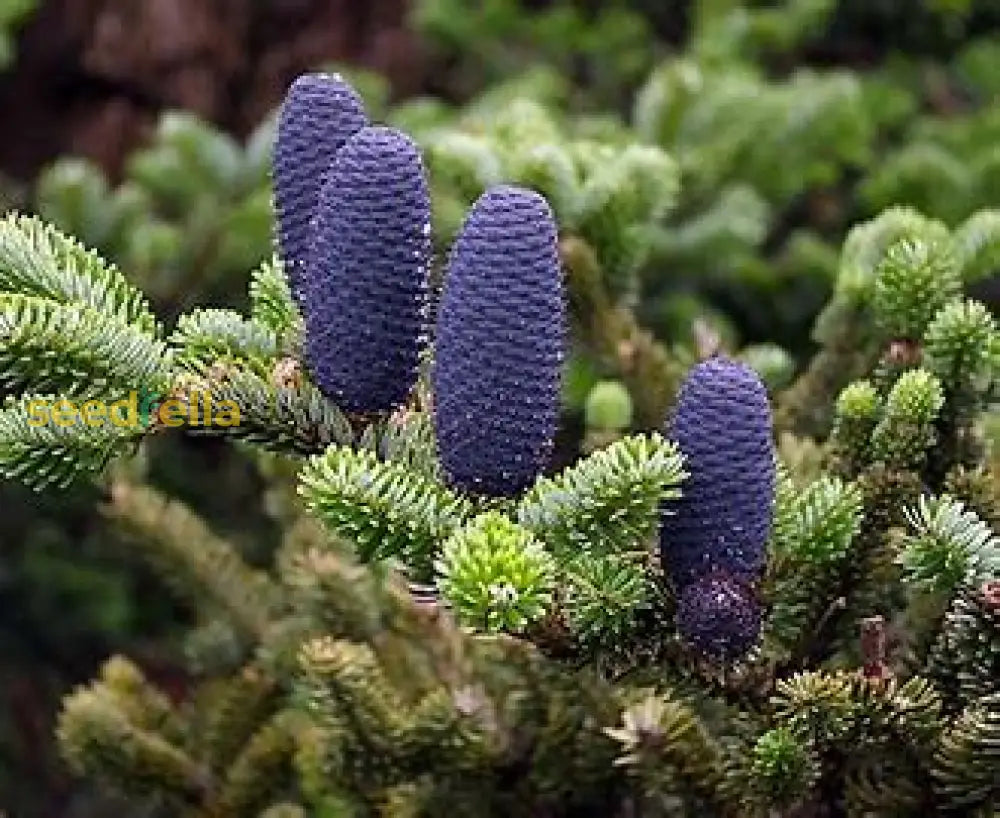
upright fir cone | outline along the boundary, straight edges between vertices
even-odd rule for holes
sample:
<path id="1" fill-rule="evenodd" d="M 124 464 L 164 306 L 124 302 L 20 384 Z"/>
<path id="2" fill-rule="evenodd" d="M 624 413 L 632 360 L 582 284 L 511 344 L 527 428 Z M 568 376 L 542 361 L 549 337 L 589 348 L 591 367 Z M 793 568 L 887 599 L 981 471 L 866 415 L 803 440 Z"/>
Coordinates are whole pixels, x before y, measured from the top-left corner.
<path id="1" fill-rule="evenodd" d="M 550 455 L 558 417 L 564 337 L 564 300 L 555 221 L 546 200 L 536 192 L 501 185 L 484 193 L 471 209 L 452 251 L 440 309 L 433 380 L 436 404 L 435 421 L 440 458 L 451 483 L 470 492 L 492 496 L 513 496 L 529 486 L 544 468 Z"/>
<path id="2" fill-rule="evenodd" d="M 273 156 L 274 195 L 278 226 L 279 251 L 292 292 L 301 306 L 304 299 L 301 286 L 308 260 L 311 240 L 311 224 L 323 179 L 337 152 L 350 137 L 368 123 L 362 101 L 353 88 L 337 75 L 305 74 L 296 79 L 289 89 L 280 110 Z"/>
<path id="3" fill-rule="evenodd" d="M 757 640 L 762 624 L 761 607 L 752 589 L 740 579 L 720 570 L 703 576 L 684 587 L 678 602 L 677 615 L 677 627 L 682 637 L 702 654 L 717 659 L 734 659 L 744 655 Z"/>
<path id="4" fill-rule="evenodd" d="M 718 355 L 695 366 L 682 384 L 675 412 L 667 428 L 667 436 L 676 442 L 684 455 L 689 476 L 681 498 L 666 505 L 661 526 L 661 552 L 664 568 L 679 589 L 702 577 L 719 570 L 750 584 L 758 578 L 764 566 L 764 551 L 770 532 L 775 484 L 775 454 L 767 392 L 756 373 L 746 365 Z"/>
<path id="5" fill-rule="evenodd" d="M 319 196 L 314 223 L 314 241 L 305 280 L 306 357 L 316 383 L 326 395 L 346 412 L 364 414 L 393 410 L 406 400 L 416 380 L 422 346 L 426 338 L 428 280 L 431 250 L 429 197 L 425 172 L 418 148 L 406 134 L 386 127 L 366 127 L 353 136 L 338 152 Z"/>

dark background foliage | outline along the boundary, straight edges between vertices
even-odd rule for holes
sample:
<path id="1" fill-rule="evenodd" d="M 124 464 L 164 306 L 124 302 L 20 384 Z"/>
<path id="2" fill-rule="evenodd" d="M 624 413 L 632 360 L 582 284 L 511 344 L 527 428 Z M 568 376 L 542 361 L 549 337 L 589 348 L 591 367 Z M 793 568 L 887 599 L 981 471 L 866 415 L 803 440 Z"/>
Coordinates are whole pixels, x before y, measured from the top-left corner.
<path id="1" fill-rule="evenodd" d="M 37 174 L 59 155 L 90 158 L 114 183 L 128 176 L 129 155 L 152 140 L 162 111 L 187 109 L 243 141 L 277 104 L 292 77 L 319 64 L 334 62 L 363 66 L 388 78 L 393 100 L 429 93 L 458 103 L 535 59 L 552 64 L 592 98 L 592 107 L 627 110 L 633 95 L 659 57 L 685 47 L 694 24 L 692 3 L 655 0 L 569 2 L 341 0 L 43 0 L 16 33 L 17 60 L 0 76 L 0 199 L 30 208 Z M 59 698 L 74 684 L 90 677 L 100 658 L 125 651 L 177 696 L 184 695 L 180 633 L 190 623 L 144 567 L 129 562 L 127 549 L 101 517 L 99 491 L 88 487 L 45 497 L 3 483 L 0 495 L 0 810 L 18 818 L 131 814 L 125 805 L 113 805 L 69 777 L 53 754 L 52 729 Z M 798 65 L 837 66 L 861 70 L 883 64 L 897 54 L 948 60 L 971 38 L 1000 29 L 1000 5 L 989 0 L 954 2 L 955 14 L 942 14 L 948 3 L 911 0 L 843 0 L 825 25 L 788 49 L 776 43 L 759 56 L 769 72 L 779 77 Z M 244 548 L 251 558 L 277 536 L 263 509 L 265 483 L 257 468 L 221 445 L 171 442 L 149 453 L 150 481 L 188 503 Z M 847 220 L 836 188 L 794 198 L 764 242 L 778 247 L 797 226 L 811 225 L 835 237 Z M 710 294 L 752 340 L 774 319 L 739 288 L 724 280 Z M 770 309 L 801 316 L 790 324 L 789 339 L 805 345 L 804 328 L 826 296 L 825 285 L 809 285 Z M 220 277 L 208 289 L 214 302 L 238 304 L 245 284 Z M 157 306 L 169 316 L 191 300 L 183 288 L 166 288 Z M 935 104 L 943 113 L 963 102 L 943 90 Z"/>

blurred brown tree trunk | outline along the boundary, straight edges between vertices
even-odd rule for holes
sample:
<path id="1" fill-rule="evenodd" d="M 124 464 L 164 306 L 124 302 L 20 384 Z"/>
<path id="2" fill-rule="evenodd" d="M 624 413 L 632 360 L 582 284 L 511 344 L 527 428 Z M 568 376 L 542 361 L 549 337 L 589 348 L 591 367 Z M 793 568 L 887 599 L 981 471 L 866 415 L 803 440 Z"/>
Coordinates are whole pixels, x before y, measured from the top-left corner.
<path id="1" fill-rule="evenodd" d="M 20 36 L 19 61 L 0 80 L 0 110 L 7 125 L 0 133 L 0 169 L 18 179 L 29 180 L 41 164 L 64 152 L 90 156 L 115 173 L 126 153 L 146 135 L 160 110 L 170 107 L 188 108 L 236 133 L 245 133 L 278 102 L 292 76 L 326 61 L 341 60 L 365 65 L 387 74 L 400 92 L 415 91 L 421 83 L 421 53 L 406 26 L 407 0 L 42 0 L 41 7 Z"/>

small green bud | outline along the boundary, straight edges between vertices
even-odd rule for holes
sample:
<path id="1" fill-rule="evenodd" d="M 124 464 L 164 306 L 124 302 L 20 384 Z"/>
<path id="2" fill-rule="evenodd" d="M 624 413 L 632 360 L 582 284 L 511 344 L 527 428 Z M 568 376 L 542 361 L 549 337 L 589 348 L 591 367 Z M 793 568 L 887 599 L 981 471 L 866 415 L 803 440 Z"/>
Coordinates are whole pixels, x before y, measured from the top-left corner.
<path id="1" fill-rule="evenodd" d="M 867 461 L 871 434 L 878 420 L 880 409 L 880 398 L 871 381 L 863 380 L 850 384 L 841 392 L 836 401 L 834 425 L 832 436 L 834 442 L 841 455 L 856 467 Z"/>
<path id="2" fill-rule="evenodd" d="M 928 424 L 934 421 L 943 404 L 943 396 L 940 382 L 934 375 L 922 369 L 915 369 L 903 374 L 892 389 L 887 400 L 887 418 L 895 417 L 916 424 Z"/>
<path id="3" fill-rule="evenodd" d="M 517 633 L 544 615 L 551 600 L 555 569 L 553 560 L 540 543 L 525 529 L 497 512 L 489 512 L 480 516 L 451 536 L 444 546 L 442 555 L 435 563 L 438 588 L 463 623 L 488 632 L 504 630 Z"/>
<path id="4" fill-rule="evenodd" d="M 961 278 L 958 260 L 950 241 L 929 241 L 921 239 L 903 239 L 892 245 L 876 269 L 873 303 L 876 319 L 889 339 L 919 339 L 940 308 L 961 294 Z"/>
<path id="5" fill-rule="evenodd" d="M 893 387 L 887 399 L 883 418 L 875 428 L 872 438 L 872 447 L 876 459 L 904 468 L 916 468 L 921 465 L 928 449 L 935 441 L 933 425 L 944 404 L 944 396 L 941 384 L 937 377 L 923 369 L 915 369 L 904 373 Z"/>
<path id="6" fill-rule="evenodd" d="M 900 240 L 921 238 L 925 241 L 938 242 L 949 242 L 949 230 L 943 222 L 926 217 L 913 208 L 905 205 L 887 208 L 874 218 L 856 225 L 849 231 L 843 245 L 836 285 L 836 300 L 846 300 L 850 302 L 870 296 L 879 264 L 883 261 L 888 249 Z"/>
<path id="7" fill-rule="evenodd" d="M 627 389 L 619 381 L 601 381 L 592 388 L 588 396 L 585 407 L 585 418 L 587 429 L 611 431 L 621 431 L 631 427 L 633 416 L 633 402 Z"/>
<path id="8" fill-rule="evenodd" d="M 995 373 L 996 361 L 994 356 L 997 334 L 997 326 L 986 306 L 974 301 L 966 300 L 952 302 L 941 309 L 934 317 L 924 336 L 924 366 L 950 388 L 965 386 L 977 389 L 985 389 Z"/>
<path id="9" fill-rule="evenodd" d="M 806 796 L 818 777 L 818 767 L 814 753 L 787 728 L 779 727 L 766 732 L 759 737 L 751 752 L 751 770 L 754 788 L 761 794 L 769 806 L 780 807 L 790 806 Z"/>
<path id="10" fill-rule="evenodd" d="M 879 411 L 879 396 L 870 381 L 864 380 L 854 382 L 846 387 L 839 396 L 836 403 L 836 418 L 848 421 L 874 421 Z"/>

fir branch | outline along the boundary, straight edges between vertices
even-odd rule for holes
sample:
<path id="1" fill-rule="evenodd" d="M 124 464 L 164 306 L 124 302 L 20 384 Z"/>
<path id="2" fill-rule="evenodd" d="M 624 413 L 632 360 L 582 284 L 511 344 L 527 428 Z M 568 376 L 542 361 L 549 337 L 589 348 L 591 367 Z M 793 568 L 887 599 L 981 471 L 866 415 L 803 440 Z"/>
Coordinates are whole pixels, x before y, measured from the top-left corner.
<path id="1" fill-rule="evenodd" d="M 829 432 L 831 407 L 841 390 L 853 380 L 865 376 L 877 360 L 879 347 L 875 340 L 874 325 L 868 300 L 862 294 L 852 293 L 834 298 L 817 318 L 813 332 L 813 337 L 823 345 L 791 387 L 781 394 L 775 413 L 777 426 L 779 430 L 824 437 Z M 857 284 L 858 288 L 871 286 L 859 280 Z M 870 270 L 858 276 L 874 275 Z"/>
<path id="2" fill-rule="evenodd" d="M 771 557 L 779 567 L 788 563 L 810 562 L 815 565 L 825 566 L 846 558 L 853 537 L 859 532 L 863 497 L 857 485 L 834 477 L 822 477 L 802 488 L 795 487 L 787 476 L 782 476 L 776 496 L 776 509 L 770 549 Z"/>
<path id="3" fill-rule="evenodd" d="M 34 217 L 11 214 L 0 221 L 0 290 L 51 299 L 60 303 L 85 305 L 112 320 L 133 326 L 138 330 L 150 335 L 158 334 L 159 326 L 144 297 L 117 269 L 74 240 Z"/>
<path id="4" fill-rule="evenodd" d="M 292 295 L 279 258 L 276 256 L 266 261 L 253 271 L 249 287 L 252 319 L 257 324 L 268 329 L 280 338 L 290 335 L 297 335 L 301 330 L 302 320 Z"/>
<path id="5" fill-rule="evenodd" d="M 201 677 L 218 676 L 234 672 L 247 658 L 254 646 L 239 629 L 224 617 L 219 617 L 210 605 L 207 611 L 200 612 L 199 620 L 184 637 L 182 647 L 185 664 L 191 674 Z"/>
<path id="6" fill-rule="evenodd" d="M 288 791 L 293 780 L 293 760 L 297 746 L 296 739 L 302 714 L 288 711 L 280 713 L 263 723 L 253 734 L 228 768 L 219 784 L 218 794 L 213 797 L 212 814 L 222 816 L 249 816 L 264 808 L 277 796 Z"/>
<path id="7" fill-rule="evenodd" d="M 641 327 L 632 311 L 616 305 L 603 280 L 603 272 L 594 251 L 586 241 L 576 236 L 567 236 L 560 241 L 560 252 L 567 279 L 567 287 L 571 302 L 571 313 L 585 344 L 596 357 L 609 362 L 615 367 L 634 401 L 637 425 L 647 428 L 659 428 L 683 374 L 683 367 L 677 356 L 671 353 L 647 330 Z"/>
<path id="8" fill-rule="evenodd" d="M 592 648 L 615 646 L 635 628 L 640 612 L 651 605 L 653 589 L 646 563 L 630 555 L 581 553 L 562 562 L 560 577 L 561 583 L 560 608 L 574 637 L 582 644 Z"/>
<path id="9" fill-rule="evenodd" d="M 428 604 L 411 585 L 396 574 L 358 563 L 349 546 L 327 536 L 318 522 L 305 518 L 315 524 L 316 540 L 289 554 L 281 554 L 281 574 L 284 585 L 289 590 L 295 619 L 307 627 L 296 632 L 295 624 L 288 630 L 290 638 L 280 637 L 279 649 L 289 648 L 296 654 L 303 641 L 302 634 L 331 633 L 352 641 L 379 645 L 391 655 L 399 667 L 406 666 L 407 683 L 420 685 L 426 682 L 426 675 L 439 666 L 436 659 L 428 665 L 428 656 L 437 656 L 447 664 L 457 646 L 458 630 L 450 618 L 428 619 L 427 612 L 439 608 L 437 596 Z"/>
<path id="10" fill-rule="evenodd" d="M 284 632 L 276 630 L 261 652 L 270 657 L 269 665 L 284 671 L 298 672 L 298 652 L 305 639 L 312 638 L 318 633 L 334 633 L 345 639 L 362 642 L 376 638 L 385 626 L 383 613 L 378 604 L 379 597 L 378 578 L 371 568 L 344 557 L 337 542 L 314 545 L 291 555 L 282 555 L 280 568 L 283 585 L 287 590 L 293 612 L 292 622 Z"/>
<path id="11" fill-rule="evenodd" d="M 854 381 L 843 389 L 838 397 L 835 406 L 834 424 L 831 436 L 835 449 L 841 461 L 841 469 L 855 475 L 870 459 L 870 439 L 881 410 L 881 400 L 873 384 L 869 380 Z"/>
<path id="12" fill-rule="evenodd" d="M 835 478 L 823 477 L 801 489 L 793 485 L 785 474 L 779 478 L 768 564 L 767 595 L 772 604 L 765 626 L 765 641 L 785 655 L 794 656 L 806 648 L 806 642 L 843 584 L 843 574 L 854 552 L 853 545 L 861 526 L 863 497 L 859 487 Z"/>
<path id="13" fill-rule="evenodd" d="M 199 388 L 208 391 L 215 406 L 227 400 L 239 407 L 239 423 L 229 426 L 209 425 L 190 430 L 199 434 L 218 435 L 259 445 L 269 450 L 302 455 L 316 454 L 332 444 L 342 445 L 353 441 L 354 435 L 348 420 L 316 387 L 307 381 L 287 385 L 233 365 L 223 364 L 220 372 L 206 372 L 210 379 L 192 385 L 194 392 Z"/>
<path id="14" fill-rule="evenodd" d="M 854 656 L 858 645 L 857 623 L 873 615 L 888 615 L 904 606 L 905 600 L 896 560 L 897 552 L 889 532 L 905 524 L 903 509 L 916 503 L 924 489 L 920 476 L 908 471 L 895 471 L 877 463 L 859 476 L 858 483 L 864 496 L 863 524 L 851 559 L 847 560 L 836 594 L 839 608 L 827 623 L 832 627 L 816 634 L 817 647 L 825 646 L 827 654 L 813 653 L 813 659 L 828 655 L 831 649 L 845 651 L 848 656 Z"/>
<path id="15" fill-rule="evenodd" d="M 685 704 L 665 695 L 656 695 L 651 691 L 623 712 L 621 726 L 604 731 L 620 744 L 622 753 L 614 764 L 625 768 L 638 779 L 646 793 L 662 798 L 679 795 L 692 789 L 714 807 L 715 814 L 726 814 L 728 805 L 721 801 L 721 751 L 696 713 Z"/>
<path id="16" fill-rule="evenodd" d="M 138 798 L 158 796 L 194 805 L 203 798 L 211 783 L 209 775 L 179 747 L 167 741 L 155 731 L 144 729 L 131 722 L 110 690 L 99 683 L 93 687 L 79 689 L 67 698 L 60 713 L 57 734 L 62 753 L 72 768 L 79 773 L 94 777 Z"/>
<path id="17" fill-rule="evenodd" d="M 199 373 L 220 360 L 237 359 L 253 372 L 265 378 L 270 375 L 278 349 L 277 339 L 272 331 L 244 318 L 233 310 L 211 309 L 198 309 L 180 317 L 177 327 L 169 340 L 180 348 L 177 357 L 178 366 Z"/>
<path id="18" fill-rule="evenodd" d="M 997 474 L 989 464 L 980 464 L 973 466 L 958 464 L 947 473 L 943 485 L 944 492 L 962 502 L 982 519 L 995 531 L 1000 529 L 1000 481 Z"/>
<path id="19" fill-rule="evenodd" d="M 679 484 L 687 477 L 683 467 L 683 458 L 675 444 L 656 433 L 628 437 L 616 442 L 568 468 L 555 478 L 540 478 L 519 503 L 516 513 L 519 522 L 552 548 L 557 559 L 568 558 L 582 550 L 600 553 L 625 553 L 643 550 L 657 523 L 662 502 L 680 496 Z"/>
<path id="20" fill-rule="evenodd" d="M 550 203 L 558 217 L 571 212 L 580 195 L 579 182 L 572 158 L 565 145 L 558 142 L 539 142 L 528 144 L 521 143 L 505 147 L 504 156 L 508 178 L 512 183 L 540 192 Z"/>
<path id="21" fill-rule="evenodd" d="M 659 220 L 674 205 L 680 181 L 680 170 L 674 159 L 657 146 L 629 145 L 622 150 L 612 151 L 592 172 L 582 186 L 574 210 L 567 221 L 567 226 L 586 238 L 597 254 L 614 291 L 619 294 L 630 291 L 634 283 L 630 280 L 648 249 L 649 242 L 643 239 L 639 226 Z"/>
<path id="22" fill-rule="evenodd" d="M 912 469 L 917 469 L 924 464 L 930 447 L 936 442 L 937 436 L 934 425 L 944 405 L 944 396 L 941 384 L 937 377 L 922 369 L 914 369 L 903 373 L 893 386 L 886 400 L 884 415 L 872 433 L 872 451 L 874 457 L 890 466 Z"/>
<path id="23" fill-rule="evenodd" d="M 767 807 L 788 808 L 805 799 L 819 777 L 820 763 L 811 745 L 803 741 L 786 727 L 778 727 L 767 731 L 758 738 L 750 752 L 750 764 L 747 786 Z"/>
<path id="24" fill-rule="evenodd" d="M 309 726 L 303 729 L 298 736 L 298 750 L 295 760 L 299 782 L 299 787 L 308 803 L 330 804 L 336 816 L 338 808 L 350 816 L 350 810 L 359 805 L 360 800 L 345 792 L 350 785 L 342 773 L 345 753 L 342 743 L 346 743 L 346 728 L 342 724 L 342 720 L 335 719 L 325 726 L 321 726 L 323 719 L 311 717 Z M 329 701 L 329 696 L 318 691 L 304 698 L 300 693 L 303 709 L 313 709 L 316 713 L 320 712 L 321 705 Z M 294 667 L 298 670 L 300 663 L 296 661 Z"/>
<path id="25" fill-rule="evenodd" d="M 20 480 L 38 490 L 48 487 L 65 487 L 85 473 L 100 473 L 112 458 L 130 452 L 145 431 L 139 426 L 123 426 L 107 423 L 94 426 L 79 422 L 68 425 L 39 422 L 37 407 L 58 407 L 64 398 L 50 395 L 30 395 L 19 398 L 9 398 L 0 410 L 0 476 Z"/>
<path id="26" fill-rule="evenodd" d="M 0 293 L 0 386 L 14 391 L 57 392 L 80 397 L 99 397 L 109 403 L 129 390 L 151 393 L 165 388 L 171 358 L 164 344 L 132 325 L 107 320 L 107 316 L 83 305 L 65 304 L 32 296 Z"/>
<path id="27" fill-rule="evenodd" d="M 906 518 L 911 530 L 901 538 L 901 549 L 899 557 L 907 581 L 923 590 L 938 594 L 949 599 L 963 582 L 970 587 L 977 587 L 987 581 L 1000 578 L 1000 542 L 986 523 L 960 502 L 944 494 L 940 497 L 921 496 L 917 507 L 906 509 Z"/>
<path id="28" fill-rule="evenodd" d="M 778 681 L 775 690 L 775 718 L 822 747 L 836 748 L 842 752 L 852 752 L 876 748 L 894 751 L 911 750 L 922 753 L 936 738 L 941 724 L 941 698 L 931 683 L 918 676 L 901 683 L 892 680 L 870 679 L 855 673 L 815 671 L 800 673 Z"/>
<path id="29" fill-rule="evenodd" d="M 312 458 L 303 470 L 300 479 L 300 491 L 307 507 L 335 534 L 354 544 L 361 559 L 367 561 L 397 558 L 414 567 L 421 578 L 428 578 L 433 558 L 447 537 L 472 516 L 471 504 L 445 487 L 398 464 L 380 462 L 372 452 L 355 451 L 343 446 L 333 446 L 323 455 Z"/>
<path id="30" fill-rule="evenodd" d="M 844 798 L 849 815 L 869 815 L 910 814 L 928 800 L 923 778 L 925 772 L 919 765 L 909 760 L 877 755 L 873 757 L 864 756 L 850 759 L 846 765 L 844 785 Z"/>
<path id="31" fill-rule="evenodd" d="M 379 450 L 387 461 L 395 462 L 430 479 L 440 481 L 443 477 L 443 471 L 437 453 L 437 444 L 432 415 L 426 411 L 412 411 L 408 409 L 402 409 L 389 418 L 378 445 Z"/>
<path id="32" fill-rule="evenodd" d="M 937 637 L 929 652 L 926 671 L 948 696 L 948 703 L 954 708 L 979 696 L 1000 694 L 1000 605 L 996 602 L 1000 594 L 1000 584 L 993 582 L 979 588 L 964 588 L 952 601 L 938 630 Z"/>
<path id="33" fill-rule="evenodd" d="M 117 704 L 127 719 L 141 729 L 152 731 L 159 734 L 172 743 L 180 744 L 185 740 L 183 719 L 165 694 L 155 688 L 136 665 L 125 657 L 115 656 L 105 662 L 100 671 L 101 683 Z"/>
<path id="34" fill-rule="evenodd" d="M 993 694 L 973 701 L 963 712 L 952 726 L 942 735 L 934 757 L 932 772 L 935 792 L 946 809 L 970 815 L 976 807 L 993 808 L 1000 799 L 1000 777 L 997 773 L 1000 768 L 1000 694 Z"/>
<path id="35" fill-rule="evenodd" d="M 197 705 L 199 734 L 203 736 L 201 757 L 216 771 L 223 771 L 230 765 L 260 726 L 267 721 L 281 701 L 279 688 L 275 679 L 255 665 L 247 665 L 232 677 L 213 681 L 199 694 Z"/>
<path id="36" fill-rule="evenodd" d="M 195 606 L 201 606 L 210 601 L 226 613 L 244 634 L 260 639 L 279 610 L 279 592 L 266 575 L 249 567 L 230 544 L 213 534 L 202 521 L 181 503 L 165 498 L 151 488 L 116 483 L 111 488 L 111 502 L 104 511 L 126 533 L 130 535 L 142 557 L 150 563 L 177 594 Z"/>
<path id="37" fill-rule="evenodd" d="M 454 190 L 465 202 L 472 202 L 488 187 L 499 182 L 503 178 L 502 165 L 492 140 L 480 135 L 467 134 L 456 130 L 433 132 L 428 138 L 426 146 L 428 168 L 436 183 L 448 189 Z"/>
<path id="38" fill-rule="evenodd" d="M 376 655 L 369 647 L 326 637 L 310 641 L 303 646 L 300 655 L 303 691 L 307 704 L 322 725 L 340 717 L 348 720 L 356 737 L 373 757 L 360 763 L 378 764 L 377 755 L 384 760 L 400 757 L 423 729 L 423 742 L 428 750 L 435 747 L 435 739 L 449 732 L 459 715 L 452 702 L 432 693 L 415 701 L 406 701 L 401 690 L 391 684 Z M 442 761 L 437 759 L 430 762 L 434 767 Z"/>

